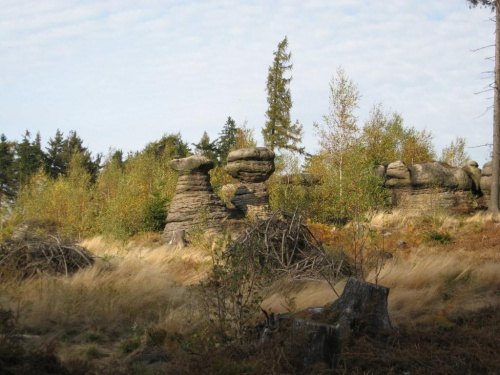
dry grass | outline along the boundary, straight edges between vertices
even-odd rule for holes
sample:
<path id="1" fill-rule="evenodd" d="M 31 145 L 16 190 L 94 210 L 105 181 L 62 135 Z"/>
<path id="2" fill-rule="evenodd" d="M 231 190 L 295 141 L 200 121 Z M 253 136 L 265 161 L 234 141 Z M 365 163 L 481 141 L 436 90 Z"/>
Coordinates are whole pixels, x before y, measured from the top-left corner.
<path id="1" fill-rule="evenodd" d="M 190 288 L 205 276 L 211 264 L 210 246 L 191 246 L 181 249 L 170 249 L 160 243 L 157 236 L 150 235 L 127 244 L 108 241 L 100 237 L 89 239 L 80 244 L 98 256 L 93 267 L 81 270 L 69 277 L 56 277 L 45 275 L 20 282 L 0 274 L 0 307 L 9 307 L 19 314 L 19 325 L 25 332 L 40 335 L 43 342 L 59 341 L 58 356 L 66 362 L 78 359 L 100 364 L 124 362 L 123 345 L 131 340 L 144 340 L 144 332 L 153 327 L 164 329 L 170 334 L 187 334 L 204 322 L 198 303 Z M 384 222 L 379 230 L 385 249 L 393 254 L 378 277 L 380 284 L 390 287 L 389 312 L 393 323 L 398 327 L 433 326 L 452 327 L 457 320 L 489 307 L 500 307 L 500 227 L 484 214 L 461 219 L 438 216 L 418 218 L 396 213 L 391 216 L 384 215 L 374 219 Z M 271 287 L 262 307 L 277 312 L 299 310 L 314 306 L 322 306 L 336 300 L 336 295 L 325 280 L 297 281 L 283 280 Z M 450 233 L 452 242 L 446 245 L 426 243 L 423 236 L 429 229 Z M 344 281 L 340 279 L 336 287 L 338 294 L 342 292 Z M 399 248 L 396 244 L 398 240 L 405 240 L 406 246 Z M 332 244 L 342 237 L 336 231 Z M 372 272 L 367 280 L 374 280 L 376 275 Z"/>

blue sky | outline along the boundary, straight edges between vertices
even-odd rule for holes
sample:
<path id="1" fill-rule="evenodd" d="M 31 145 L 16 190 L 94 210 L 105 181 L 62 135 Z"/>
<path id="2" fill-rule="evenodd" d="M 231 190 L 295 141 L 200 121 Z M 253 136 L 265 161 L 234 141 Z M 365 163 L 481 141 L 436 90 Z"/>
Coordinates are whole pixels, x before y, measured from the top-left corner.
<path id="1" fill-rule="evenodd" d="M 287 35 L 294 65 L 291 89 L 293 102 L 292 117 L 303 123 L 304 145 L 309 152 L 318 151 L 318 140 L 313 127 L 328 111 L 329 81 L 340 65 L 357 85 L 362 97 L 357 115 L 361 127 L 375 104 L 381 102 L 385 109 L 401 113 L 407 125 L 432 131 L 438 153 L 457 136 L 465 137 L 469 147 L 490 143 L 492 136 L 492 110 L 481 116 L 492 102 L 492 92 L 476 96 L 490 81 L 482 72 L 492 70 L 493 62 L 485 59 L 495 53 L 492 48 L 471 52 L 494 42 L 494 24 L 488 9 L 469 9 L 466 0 L 375 0 L 368 2 L 341 0 L 232 1 L 228 0 L 183 1 L 179 0 L 0 0 L 0 131 L 10 139 L 20 140 L 25 130 L 40 132 L 45 143 L 59 129 L 65 133 L 75 129 L 92 151 L 106 153 L 111 148 L 136 151 L 165 134 L 180 132 L 189 143 L 198 142 L 205 130 L 214 139 L 229 116 L 253 129 L 259 142 L 267 106 L 265 89 L 267 72 L 277 45 Z M 489 156 L 489 149 L 469 148 L 469 154 L 482 166 Z"/>

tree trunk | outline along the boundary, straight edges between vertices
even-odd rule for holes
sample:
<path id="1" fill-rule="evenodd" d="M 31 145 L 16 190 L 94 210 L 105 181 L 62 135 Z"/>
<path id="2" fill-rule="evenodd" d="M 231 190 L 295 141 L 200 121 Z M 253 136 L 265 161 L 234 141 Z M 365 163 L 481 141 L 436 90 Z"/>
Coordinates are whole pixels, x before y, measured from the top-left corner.
<path id="1" fill-rule="evenodd" d="M 499 210 L 499 186 L 500 164 L 500 97 L 499 93 L 500 87 L 500 0 L 496 0 L 496 32 L 495 55 L 495 74 L 494 97 L 493 142 L 492 178 L 490 205 L 489 210 L 494 214 L 498 214 Z"/>

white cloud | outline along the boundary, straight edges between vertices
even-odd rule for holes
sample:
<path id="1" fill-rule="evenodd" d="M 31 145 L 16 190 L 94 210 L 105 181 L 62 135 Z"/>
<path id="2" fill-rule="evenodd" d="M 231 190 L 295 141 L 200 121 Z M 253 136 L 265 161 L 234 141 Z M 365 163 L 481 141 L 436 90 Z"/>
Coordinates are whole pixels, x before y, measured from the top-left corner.
<path id="1" fill-rule="evenodd" d="M 464 1 L 379 1 L 366 2 L 313 0 L 305 2 L 298 0 L 240 2 L 216 0 L 196 1 L 128 0 L 88 1 L 84 2 L 55 0 L 13 1 L 0 0 L 0 131 L 15 139 L 27 128 L 34 132 L 40 130 L 45 139 L 52 137 L 57 127 L 66 132 L 75 128 L 94 151 L 104 151 L 110 146 L 136 151 L 165 133 L 180 131 L 189 142 L 197 142 L 205 129 L 214 138 L 230 114 L 241 124 L 246 118 L 259 136 L 266 108 L 265 80 L 277 43 L 287 34 L 294 61 L 292 92 L 294 103 L 292 115 L 304 124 L 306 147 L 312 152 L 318 144 L 311 126 L 328 110 L 328 83 L 337 66 L 342 65 L 359 87 L 362 97 L 359 119 L 362 123 L 375 103 L 382 102 L 385 107 L 402 113 L 408 125 L 432 130 L 439 150 L 457 135 L 466 137 L 470 145 L 489 143 L 491 136 L 491 113 L 475 120 L 489 104 L 485 96 L 474 96 L 487 81 L 481 81 L 480 72 L 491 69 L 491 63 L 483 59 L 493 52 L 487 50 L 471 53 L 472 49 L 492 43 L 494 25 L 486 19 L 491 15 L 487 9 L 469 9 Z M 474 149 L 473 154 L 481 165 L 488 155 L 485 149 Z"/>

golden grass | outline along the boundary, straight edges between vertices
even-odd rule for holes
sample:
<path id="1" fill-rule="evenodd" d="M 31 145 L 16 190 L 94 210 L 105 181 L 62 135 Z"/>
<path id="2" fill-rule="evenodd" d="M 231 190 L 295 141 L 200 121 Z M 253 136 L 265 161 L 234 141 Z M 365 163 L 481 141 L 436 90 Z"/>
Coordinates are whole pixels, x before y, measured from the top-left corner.
<path id="1" fill-rule="evenodd" d="M 199 302 L 190 288 L 206 276 L 212 260 L 210 246 L 204 245 L 170 249 L 153 238 L 126 244 L 96 237 L 80 243 L 99 257 L 94 266 L 80 271 L 70 277 L 51 277 L 45 275 L 21 282 L 2 278 L 0 284 L 0 306 L 12 308 L 19 312 L 21 325 L 30 331 L 67 342 L 60 351 L 62 359 L 82 358 L 103 353 L 111 358 L 121 358 L 117 342 L 133 335 L 142 335 L 148 327 L 161 327 L 170 332 L 186 333 L 205 319 L 201 315 Z M 500 228 L 485 214 L 463 219 L 434 217 L 418 218 L 397 213 L 389 218 L 385 214 L 377 219 L 383 221 L 383 228 L 392 232 L 385 243 L 392 243 L 399 238 L 407 239 L 409 244 L 404 248 L 392 248 L 394 257 L 388 261 L 380 274 L 369 273 L 368 281 L 374 281 L 377 275 L 379 283 L 390 288 L 389 301 L 389 312 L 394 325 L 417 324 L 476 311 L 486 306 L 500 306 Z M 327 282 L 322 280 L 294 282 L 282 280 L 271 287 L 262 305 L 265 309 L 277 312 L 295 311 L 328 304 L 338 298 Z M 433 246 L 421 241 L 422 227 L 452 232 L 452 244 Z M 85 342 L 84 335 L 90 332 L 104 335 L 104 342 Z M 335 289 L 341 295 L 346 280 L 339 280 Z M 107 357 L 95 360 L 107 361 Z"/>

